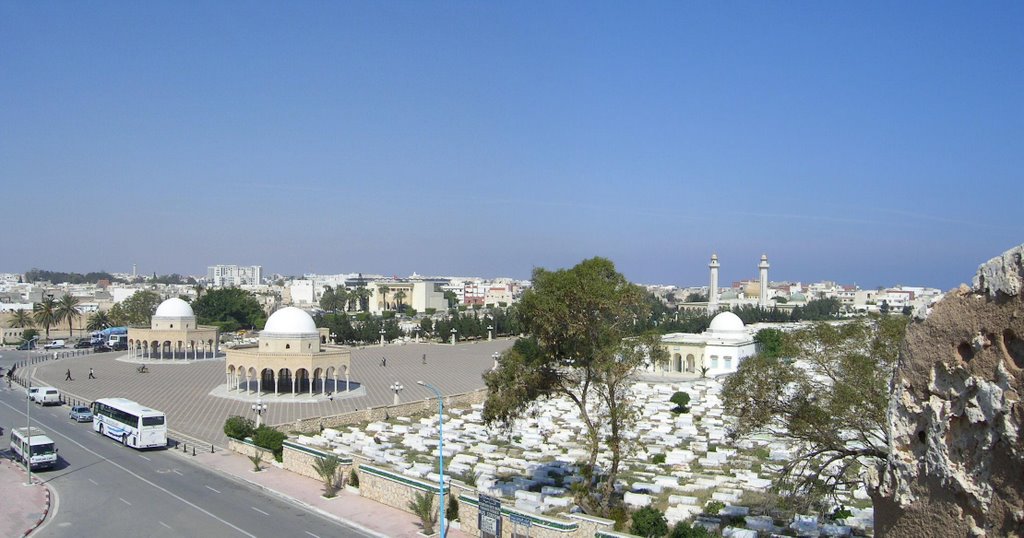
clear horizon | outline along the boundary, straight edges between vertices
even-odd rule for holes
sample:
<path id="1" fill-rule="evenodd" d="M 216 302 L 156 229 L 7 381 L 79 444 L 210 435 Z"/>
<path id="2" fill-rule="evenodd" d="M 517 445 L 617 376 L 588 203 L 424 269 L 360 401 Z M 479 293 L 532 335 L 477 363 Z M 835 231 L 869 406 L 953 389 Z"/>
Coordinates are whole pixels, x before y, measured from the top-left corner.
<path id="1" fill-rule="evenodd" d="M 466 3 L 378 4 L 102 4 L 5 2 L 0 14 L 0 179 L 6 187 L 0 225 L 8 233 L 0 266 L 13 273 L 29 270 L 130 272 L 200 274 L 214 264 L 262 265 L 266 273 L 364 273 L 529 277 L 532 267 L 563 268 L 593 256 L 606 256 L 634 283 L 701 285 L 712 252 L 722 259 L 721 283 L 756 277 L 759 255 L 768 254 L 772 280 L 833 281 L 870 288 L 900 284 L 950 289 L 971 279 L 978 265 L 1024 241 L 1019 209 L 1024 161 L 1024 5 L 1018 2 L 805 4 L 566 3 L 531 7 Z"/>

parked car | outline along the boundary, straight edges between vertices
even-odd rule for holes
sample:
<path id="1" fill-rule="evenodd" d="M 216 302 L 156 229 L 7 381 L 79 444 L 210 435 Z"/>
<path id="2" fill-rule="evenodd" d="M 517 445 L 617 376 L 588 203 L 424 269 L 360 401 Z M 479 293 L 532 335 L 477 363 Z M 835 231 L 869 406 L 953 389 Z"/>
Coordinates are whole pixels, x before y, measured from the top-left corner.
<path id="1" fill-rule="evenodd" d="M 74 348 L 77 349 L 84 349 L 91 348 L 92 346 L 91 342 L 87 339 L 80 339 L 75 343 Z"/>
<path id="2" fill-rule="evenodd" d="M 63 349 L 65 346 L 65 340 L 58 339 L 50 342 L 44 345 L 44 349 Z"/>
<path id="3" fill-rule="evenodd" d="M 34 401 L 42 406 L 51 405 L 61 405 L 59 390 L 53 387 L 40 387 L 38 392 L 35 392 Z"/>
<path id="4" fill-rule="evenodd" d="M 83 406 L 73 406 L 68 414 L 70 418 L 78 422 L 91 422 L 93 419 L 93 414 L 89 407 Z"/>
<path id="5" fill-rule="evenodd" d="M 24 342 L 17 347 L 17 350 L 31 350 L 36 349 L 36 340 L 29 340 L 31 341 Z"/>
<path id="6" fill-rule="evenodd" d="M 103 343 L 98 343 L 100 344 L 95 344 L 92 346 L 93 352 L 98 353 L 113 351 L 111 349 Z"/>
<path id="7" fill-rule="evenodd" d="M 41 387 L 30 387 L 27 391 L 27 397 L 29 400 L 34 402 L 37 394 Z"/>

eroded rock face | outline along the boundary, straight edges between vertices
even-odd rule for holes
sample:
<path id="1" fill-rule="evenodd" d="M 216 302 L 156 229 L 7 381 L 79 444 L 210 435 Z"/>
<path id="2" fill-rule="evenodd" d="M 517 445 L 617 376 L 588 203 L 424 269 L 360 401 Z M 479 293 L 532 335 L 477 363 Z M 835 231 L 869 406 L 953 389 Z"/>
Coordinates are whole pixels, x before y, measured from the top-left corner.
<path id="1" fill-rule="evenodd" d="M 1018 401 L 1024 390 L 1024 244 L 980 266 L 972 289 L 963 286 L 938 302 L 927 319 L 910 324 L 893 383 L 893 394 L 889 409 L 889 435 L 890 457 L 872 480 L 877 536 L 1024 536 L 1024 406 Z"/>

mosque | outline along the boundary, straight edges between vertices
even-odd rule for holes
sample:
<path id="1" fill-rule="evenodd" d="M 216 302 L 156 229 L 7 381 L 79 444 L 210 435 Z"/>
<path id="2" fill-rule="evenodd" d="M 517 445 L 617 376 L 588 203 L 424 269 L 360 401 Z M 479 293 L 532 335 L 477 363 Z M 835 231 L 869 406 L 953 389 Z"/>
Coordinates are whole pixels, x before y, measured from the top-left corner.
<path id="1" fill-rule="evenodd" d="M 324 339 L 311 316 L 307 312 L 295 307 L 287 307 L 274 312 L 267 321 L 264 330 L 259 333 L 258 344 L 226 349 L 225 372 L 228 391 L 283 394 L 297 395 L 307 393 L 311 397 L 314 393 L 327 394 L 348 390 L 351 360 L 350 351 L 335 348 L 327 349 L 322 343 Z M 344 384 L 339 385 L 339 375 L 344 377 Z"/>
<path id="2" fill-rule="evenodd" d="M 170 298 L 160 304 L 152 318 L 150 328 L 128 328 L 128 356 L 133 359 L 172 359 L 191 360 L 217 357 L 219 349 L 219 328 L 212 326 L 199 326 L 191 306 L 180 298 Z"/>

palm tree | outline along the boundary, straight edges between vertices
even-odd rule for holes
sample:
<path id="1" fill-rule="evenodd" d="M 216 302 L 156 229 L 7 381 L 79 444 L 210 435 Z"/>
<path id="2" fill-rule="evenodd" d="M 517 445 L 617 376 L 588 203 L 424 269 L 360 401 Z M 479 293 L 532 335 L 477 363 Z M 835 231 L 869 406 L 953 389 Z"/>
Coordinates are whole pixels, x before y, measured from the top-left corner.
<path id="1" fill-rule="evenodd" d="M 28 310 L 20 309 L 14 311 L 10 320 L 10 323 L 13 328 L 30 328 L 35 324 L 31 314 Z"/>
<path id="2" fill-rule="evenodd" d="M 434 501 L 434 495 L 432 491 L 425 493 L 416 493 L 413 500 L 408 501 L 408 506 L 410 510 L 420 518 L 424 534 L 429 536 L 435 532 L 433 528 L 437 521 L 438 517 L 437 510 L 433 507 Z"/>
<path id="3" fill-rule="evenodd" d="M 96 331 L 104 329 L 113 325 L 110 317 L 106 312 L 98 311 L 88 318 L 86 329 L 90 331 Z"/>
<path id="4" fill-rule="evenodd" d="M 56 309 L 57 305 L 55 300 L 51 297 L 47 297 L 42 301 L 35 304 L 33 308 L 33 316 L 37 324 L 42 325 L 45 329 L 46 339 L 49 340 L 49 328 L 60 321 L 56 316 Z"/>
<path id="5" fill-rule="evenodd" d="M 340 463 L 339 459 L 334 454 L 324 457 L 317 457 L 312 464 L 314 469 L 323 481 L 325 490 L 324 497 L 331 498 L 335 496 L 337 480 L 337 473 Z"/>
<path id="6" fill-rule="evenodd" d="M 359 306 L 363 311 L 368 311 L 369 307 L 368 300 L 372 293 L 369 289 L 364 286 L 359 286 L 355 291 L 356 296 L 358 300 Z"/>
<path id="7" fill-rule="evenodd" d="M 387 295 L 390 291 L 390 287 L 387 285 L 379 285 L 379 292 L 381 293 L 382 297 L 383 306 L 383 310 L 387 310 Z"/>
<path id="8" fill-rule="evenodd" d="M 66 293 L 56 302 L 55 316 L 56 322 L 67 321 L 69 325 L 69 338 L 73 336 L 73 322 L 81 317 L 81 313 L 79 309 L 80 301 L 79 299 Z"/>
<path id="9" fill-rule="evenodd" d="M 336 298 L 335 312 L 339 309 L 343 311 L 343 312 L 347 310 L 347 304 L 350 298 L 350 294 L 348 290 L 344 287 L 340 287 L 335 290 L 335 300 Z"/>
<path id="10" fill-rule="evenodd" d="M 404 290 L 399 290 L 394 294 L 394 298 L 397 304 L 397 309 L 401 313 L 403 305 L 403 301 L 406 297 L 406 294 Z"/>

